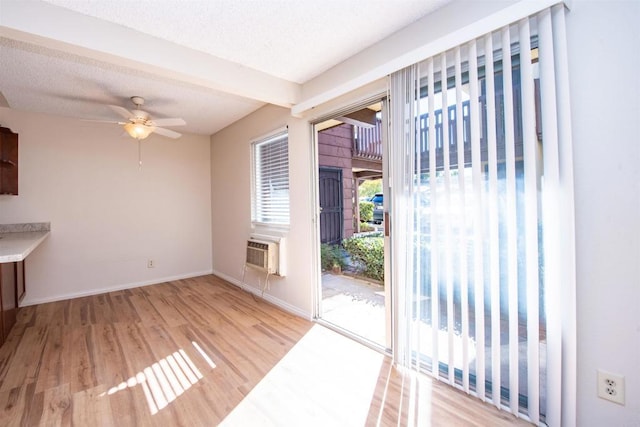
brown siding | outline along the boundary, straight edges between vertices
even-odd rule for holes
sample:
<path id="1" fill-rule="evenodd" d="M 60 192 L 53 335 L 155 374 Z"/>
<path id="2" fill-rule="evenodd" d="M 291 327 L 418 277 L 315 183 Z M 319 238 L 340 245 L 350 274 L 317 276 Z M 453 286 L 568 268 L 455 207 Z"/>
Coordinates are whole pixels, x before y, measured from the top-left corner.
<path id="1" fill-rule="evenodd" d="M 353 223 L 353 182 L 352 161 L 353 129 L 352 125 L 344 124 L 320 131 L 318 134 L 318 159 L 320 167 L 332 167 L 342 169 L 343 199 L 343 212 L 344 222 L 343 237 L 347 238 L 353 235 L 354 230 Z"/>
<path id="2" fill-rule="evenodd" d="M 320 144 L 318 150 L 320 158 L 325 158 L 326 161 L 334 161 L 333 157 L 334 158 L 344 159 L 349 160 L 349 165 L 351 158 L 351 151 L 350 147 L 343 147 L 330 145 L 326 145 Z"/>

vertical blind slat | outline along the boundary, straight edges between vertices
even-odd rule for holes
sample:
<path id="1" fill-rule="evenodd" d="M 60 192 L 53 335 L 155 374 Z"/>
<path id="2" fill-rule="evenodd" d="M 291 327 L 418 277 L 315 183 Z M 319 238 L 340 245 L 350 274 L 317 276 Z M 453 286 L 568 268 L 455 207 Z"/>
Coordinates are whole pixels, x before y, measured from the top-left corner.
<path id="1" fill-rule="evenodd" d="M 531 62 L 530 29 L 529 19 L 524 19 L 519 22 L 520 36 L 520 52 L 523 130 L 525 213 L 525 245 L 527 317 L 527 355 L 529 361 L 539 361 L 539 267 L 538 228 L 538 208 L 537 163 L 538 159 L 536 130 L 533 69 Z M 537 363 L 528 363 L 528 416 L 535 425 L 539 422 L 539 369 Z"/>
<path id="2" fill-rule="evenodd" d="M 488 160 L 488 206 L 489 266 L 491 337 L 491 357 L 492 389 L 492 399 L 495 406 L 499 407 L 501 403 L 500 386 L 501 382 L 500 367 L 500 340 L 501 336 L 500 315 L 500 286 L 498 228 L 498 202 L 497 151 L 495 89 L 493 46 L 493 38 L 491 33 L 485 36 L 485 70 L 487 133 L 485 137 L 487 142 Z"/>
<path id="3" fill-rule="evenodd" d="M 392 253 L 397 254 L 395 258 L 392 271 L 393 275 L 393 283 L 410 283 L 414 278 L 407 272 L 412 271 L 412 257 L 409 256 L 411 245 L 408 240 L 407 219 L 411 214 L 407 196 L 408 191 L 405 184 L 408 175 L 406 168 L 406 148 L 410 141 L 407 135 L 407 124 L 412 117 L 407 110 L 407 103 L 412 101 L 406 95 L 406 87 L 411 80 L 408 76 L 414 65 L 391 75 L 389 92 L 394 95 L 394 103 L 390 111 L 391 139 L 397 144 L 389 144 L 393 147 L 390 151 L 390 165 L 398 165 L 390 168 L 391 180 L 394 184 L 394 200 L 390 207 L 393 220 L 397 231 L 391 241 Z M 411 326 L 411 319 L 408 302 L 411 298 L 406 286 L 393 286 L 391 291 L 398 306 L 393 310 L 395 330 L 393 335 L 394 343 L 394 361 L 402 366 L 410 367 L 412 349 L 410 340 Z M 399 214 L 404 211 L 404 215 Z"/>
<path id="4" fill-rule="evenodd" d="M 445 272 L 447 328 L 449 332 L 447 335 L 447 352 L 448 380 L 450 384 L 455 384 L 454 373 L 454 313 L 453 290 L 452 267 L 451 228 L 451 221 L 449 215 L 451 211 L 451 190 L 450 167 L 450 160 L 449 119 L 447 89 L 447 55 L 446 52 L 441 55 L 441 65 L 440 63 L 441 76 L 442 122 L 442 148 L 443 162 L 445 215 L 443 215 L 444 223 Z"/>
<path id="5" fill-rule="evenodd" d="M 503 61 L 503 87 L 504 97 L 506 173 L 506 219 L 507 273 L 509 310 L 508 308 L 509 331 L 509 406 L 512 413 L 518 413 L 519 407 L 519 342 L 518 325 L 519 321 L 518 308 L 518 272 L 516 198 L 516 170 L 515 141 L 513 96 L 512 67 L 511 54 L 505 54 L 505 46 L 509 47 L 511 43 L 510 31 L 509 27 L 505 27 L 502 31 Z"/>
<path id="6" fill-rule="evenodd" d="M 559 192 L 558 197 L 561 201 L 561 213 L 558 219 L 563 226 L 561 244 L 560 270 L 557 279 L 562 285 L 555 307 L 562 312 L 557 319 L 561 324 L 550 326 L 559 329 L 560 338 L 548 341 L 547 362 L 550 366 L 554 364 L 561 366 L 561 375 L 555 380 L 547 385 L 547 389 L 553 387 L 553 395 L 562 397 L 562 400 L 556 398 L 547 409 L 551 411 L 552 421 L 556 421 L 554 425 L 576 425 L 576 399 L 575 386 L 577 382 L 576 363 L 576 296 L 575 223 L 572 142 L 569 84 L 568 57 L 565 21 L 565 9 L 563 3 L 552 7 L 553 39 L 555 51 L 555 60 L 556 98 L 558 128 L 560 172 Z M 557 419 L 561 416 L 561 422 Z"/>
<path id="7" fill-rule="evenodd" d="M 474 231 L 473 235 L 474 243 L 473 271 L 475 307 L 474 306 L 476 350 L 476 393 L 480 399 L 485 400 L 485 368 L 484 309 L 484 290 L 483 257 L 482 242 L 484 241 L 483 230 L 482 193 L 482 183 L 480 131 L 480 114 L 478 80 L 477 44 L 474 39 L 469 46 L 469 72 L 470 94 L 470 112 L 471 130 L 470 134 L 471 146 L 473 194 L 473 206 L 474 216 L 473 225 Z"/>
<path id="8" fill-rule="evenodd" d="M 439 232 L 438 228 L 439 224 L 437 212 L 439 203 L 437 187 L 436 158 L 437 149 L 436 130 L 435 97 L 434 59 L 430 58 L 427 63 L 428 71 L 428 138 L 429 160 L 430 206 L 431 210 L 430 219 L 430 228 L 431 240 L 430 244 L 431 264 L 431 310 L 432 346 L 431 350 L 432 368 L 432 372 L 435 377 L 439 377 L 439 349 L 438 334 L 440 326 L 439 317 L 439 271 L 438 253 L 434 245 L 439 240 Z"/>
<path id="9" fill-rule="evenodd" d="M 558 128 L 557 116 L 555 72 L 551 14 L 548 9 L 538 14 L 541 115 L 544 146 L 543 154 L 544 174 L 543 209 L 543 229 L 545 301 L 545 307 L 547 324 L 546 331 L 547 349 L 561 349 L 560 310 L 560 284 L 556 279 L 559 275 L 560 253 L 557 242 L 553 237 L 560 233 L 559 217 L 560 215 L 559 206 L 562 201 L 558 192 L 560 185 L 559 179 Z M 547 421 L 549 425 L 560 425 L 560 406 L 556 403 L 561 401 L 561 358 L 550 358 L 546 366 L 546 374 L 549 386 L 546 396 L 547 410 Z"/>
<path id="10" fill-rule="evenodd" d="M 465 166 L 465 151 L 464 126 L 462 100 L 462 69 L 461 50 L 459 46 L 455 50 L 456 114 L 456 130 L 459 202 L 461 209 L 458 226 L 459 230 L 459 243 L 458 252 L 459 264 L 458 273 L 460 278 L 461 322 L 462 356 L 462 387 L 465 392 L 469 393 L 469 331 L 467 265 L 467 243 L 465 230 L 466 224 Z"/>
<path id="11" fill-rule="evenodd" d="M 408 159 L 411 168 L 418 162 L 418 168 L 421 168 L 422 159 L 418 148 L 419 144 L 414 143 L 418 131 L 418 127 L 415 120 L 411 119 L 409 122 L 409 132 L 412 137 L 408 142 L 407 150 L 409 154 Z M 420 74 L 420 67 L 418 63 L 413 69 L 409 86 L 410 96 L 410 101 L 409 105 L 410 113 L 409 117 L 420 117 L 420 104 L 414 100 L 419 99 L 419 89 L 415 84 L 416 79 Z M 411 327 L 412 332 L 411 337 L 413 348 L 421 349 L 421 340 L 420 321 L 415 321 Z M 411 201 L 411 205 L 415 206 L 415 180 L 413 178 L 416 172 L 411 169 L 413 172 L 408 183 L 408 191 L 414 197 Z M 414 215 L 411 208 L 411 213 L 409 217 L 411 220 L 410 225 L 415 221 L 417 229 L 416 235 L 420 236 L 419 232 L 422 222 L 420 215 Z M 413 264 L 419 284 L 423 273 L 421 263 L 418 261 Z M 415 291 L 416 297 L 420 302 L 422 289 L 421 286 L 417 286 Z M 421 319 L 421 307 L 419 304 L 416 308 L 417 314 L 415 319 Z M 420 368 L 420 358 L 416 356 L 414 364 L 418 371 Z"/>

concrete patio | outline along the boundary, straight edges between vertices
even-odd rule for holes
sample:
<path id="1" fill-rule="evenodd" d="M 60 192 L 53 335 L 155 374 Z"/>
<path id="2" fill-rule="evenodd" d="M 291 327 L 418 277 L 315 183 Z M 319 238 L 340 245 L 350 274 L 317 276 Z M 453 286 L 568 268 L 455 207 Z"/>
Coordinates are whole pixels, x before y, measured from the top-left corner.
<path id="1" fill-rule="evenodd" d="M 325 272 L 322 276 L 322 319 L 339 327 L 345 329 L 379 345 L 385 346 L 385 307 L 384 286 L 347 275 Z"/>

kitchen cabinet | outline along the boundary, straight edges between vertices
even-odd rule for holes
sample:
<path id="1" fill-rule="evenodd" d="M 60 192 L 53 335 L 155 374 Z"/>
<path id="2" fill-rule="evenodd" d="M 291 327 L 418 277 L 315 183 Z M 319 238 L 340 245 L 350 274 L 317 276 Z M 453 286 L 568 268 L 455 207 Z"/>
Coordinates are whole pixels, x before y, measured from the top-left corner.
<path id="1" fill-rule="evenodd" d="M 0 127 L 0 195 L 18 195 L 18 134 L 13 132 L 8 128 Z"/>
<path id="2" fill-rule="evenodd" d="M 25 261 L 16 262 L 16 303 L 19 307 L 19 304 L 25 296 L 26 289 L 25 284 Z"/>
<path id="3" fill-rule="evenodd" d="M 16 324 L 20 300 L 24 297 L 25 289 L 24 261 L 8 263 L 0 263 L 0 346 L 6 341 L 11 329 Z"/>
<path id="4" fill-rule="evenodd" d="M 10 262 L 8 263 L 0 264 L 0 323 L 2 326 L 0 329 L 0 345 L 6 341 L 13 326 L 16 322 L 18 311 L 18 302 L 16 296 L 17 281 L 16 278 L 16 262 Z"/>
<path id="5" fill-rule="evenodd" d="M 50 223 L 0 224 L 0 346 L 4 343 L 9 335 L 11 328 L 16 324 L 19 305 L 25 294 L 25 267 L 26 259 L 47 237 L 50 233 Z"/>

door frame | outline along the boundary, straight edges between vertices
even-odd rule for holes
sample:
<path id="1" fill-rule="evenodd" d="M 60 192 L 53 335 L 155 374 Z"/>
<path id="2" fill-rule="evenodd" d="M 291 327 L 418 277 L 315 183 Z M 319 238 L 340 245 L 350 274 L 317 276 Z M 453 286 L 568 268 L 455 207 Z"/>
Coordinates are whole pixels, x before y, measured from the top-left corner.
<path id="1" fill-rule="evenodd" d="M 395 330 L 395 314 L 392 288 L 393 286 L 391 270 L 392 266 L 391 240 L 392 220 L 389 215 L 391 203 L 389 151 L 389 99 L 387 93 L 380 92 L 364 99 L 346 104 L 342 108 L 338 108 L 309 121 L 313 147 L 311 151 L 311 198 L 314 228 L 312 246 L 312 251 L 315 262 L 312 268 L 314 286 L 312 286 L 312 319 L 340 333 L 348 336 L 378 351 L 382 351 L 390 355 L 394 354 Z M 322 276 L 320 250 L 319 172 L 318 133 L 316 126 L 325 121 L 348 114 L 378 102 L 382 102 L 382 145 L 383 191 L 385 195 L 383 203 L 383 211 L 385 227 L 384 236 L 385 278 L 384 282 L 385 294 L 385 337 L 385 348 L 378 347 L 356 335 L 338 327 L 322 322 L 321 316 L 322 310 Z"/>

